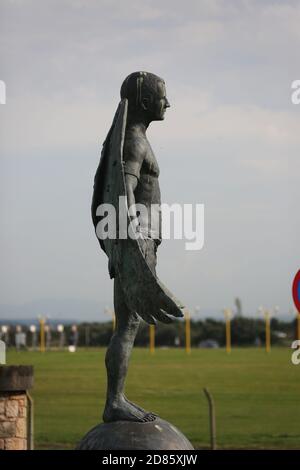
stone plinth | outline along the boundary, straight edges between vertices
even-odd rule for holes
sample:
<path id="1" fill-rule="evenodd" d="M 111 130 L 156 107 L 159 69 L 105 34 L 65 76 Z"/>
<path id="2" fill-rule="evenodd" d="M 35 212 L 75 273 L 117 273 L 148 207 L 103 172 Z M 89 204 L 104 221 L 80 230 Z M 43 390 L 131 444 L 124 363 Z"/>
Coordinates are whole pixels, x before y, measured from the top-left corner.
<path id="1" fill-rule="evenodd" d="M 31 388 L 33 384 L 33 366 L 0 366 L 0 450 L 27 450 L 30 446 L 29 418 L 32 418 L 29 408 L 29 402 L 26 391 Z"/>

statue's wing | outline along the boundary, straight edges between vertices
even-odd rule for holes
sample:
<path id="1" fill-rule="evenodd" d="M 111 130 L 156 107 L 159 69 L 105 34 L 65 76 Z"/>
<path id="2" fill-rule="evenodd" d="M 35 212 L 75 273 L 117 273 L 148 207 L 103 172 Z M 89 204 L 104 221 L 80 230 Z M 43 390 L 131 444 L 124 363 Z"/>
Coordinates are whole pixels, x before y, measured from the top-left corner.
<path id="1" fill-rule="evenodd" d="M 104 142 L 101 154 L 100 162 L 95 175 L 94 182 L 94 188 L 91 208 L 93 223 L 96 231 L 98 224 L 103 217 L 97 215 L 97 210 L 100 205 L 105 204 L 110 204 L 117 209 L 119 195 L 124 194 L 124 185 L 122 181 L 122 168 L 121 158 L 125 132 L 127 108 L 127 103 L 120 102 L 114 117 L 112 125 Z M 109 260 L 109 270 L 111 277 L 115 276 L 112 263 L 113 261 L 114 248 L 116 240 L 109 238 L 104 239 L 97 236 L 101 247 L 107 255 Z"/>
<path id="2" fill-rule="evenodd" d="M 132 310 L 137 312 L 147 323 L 155 324 L 157 319 L 165 323 L 170 323 L 173 319 L 169 316 L 179 317 L 183 316 L 182 310 L 183 306 L 181 304 L 164 285 L 153 273 L 147 263 L 140 247 L 140 241 L 128 238 L 120 243 L 118 271 L 128 307 Z"/>
<path id="3" fill-rule="evenodd" d="M 126 302 L 130 310 L 137 312 L 147 323 L 155 324 L 157 320 L 167 323 L 171 322 L 173 317 L 183 317 L 182 310 L 183 306 L 163 284 L 151 270 L 143 254 L 141 247 L 142 240 L 130 238 L 128 235 L 126 239 L 115 239 L 105 238 L 99 242 L 109 259 L 109 270 L 111 277 L 119 276 Z M 123 201 L 127 201 L 125 178 L 123 166 L 123 149 L 127 116 L 127 99 L 120 101 L 112 126 L 104 143 L 99 166 L 96 173 L 92 206 L 92 216 L 96 231 L 100 218 L 97 214 L 97 208 L 100 204 L 107 203 L 112 204 L 116 210 L 117 222 L 119 218 L 119 213 L 122 209 L 126 211 L 126 221 L 127 227 L 131 223 L 128 216 L 127 203 L 125 208 L 119 205 L 119 196 L 123 196 Z M 117 223 L 117 234 L 120 228 Z"/>

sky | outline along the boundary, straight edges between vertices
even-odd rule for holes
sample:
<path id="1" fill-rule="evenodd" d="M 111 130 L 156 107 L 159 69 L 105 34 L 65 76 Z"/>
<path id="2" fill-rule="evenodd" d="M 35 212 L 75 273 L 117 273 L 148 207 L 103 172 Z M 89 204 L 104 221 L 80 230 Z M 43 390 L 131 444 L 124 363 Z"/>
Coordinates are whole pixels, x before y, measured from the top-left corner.
<path id="1" fill-rule="evenodd" d="M 171 106 L 164 121 L 152 123 L 148 131 L 148 137 L 159 164 L 162 201 L 168 203 L 199 203 L 205 205 L 205 243 L 201 251 L 187 251 L 182 240 L 165 240 L 158 250 L 158 276 L 192 312 L 198 306 L 198 315 L 217 314 L 225 307 L 233 307 L 235 296 L 241 298 L 244 314 L 256 315 L 260 305 L 270 309 L 277 305 L 282 315 L 292 310 L 291 283 L 299 267 L 299 191 L 300 106 L 291 102 L 291 83 L 300 78 L 299 61 L 300 35 L 300 1 L 224 1 L 132 0 L 128 1 L 104 0 L 0 0 L 0 79 L 6 83 L 6 105 L 0 104 L 0 208 L 1 220 L 0 243 L 0 317 L 48 315 L 54 317 L 75 316 L 83 320 L 105 318 L 104 306 L 112 306 L 112 282 L 109 278 L 105 254 L 100 250 L 93 228 L 90 213 L 93 179 L 99 161 L 101 148 L 118 103 L 121 83 L 129 73 L 139 70 L 152 72 L 164 78 Z"/>

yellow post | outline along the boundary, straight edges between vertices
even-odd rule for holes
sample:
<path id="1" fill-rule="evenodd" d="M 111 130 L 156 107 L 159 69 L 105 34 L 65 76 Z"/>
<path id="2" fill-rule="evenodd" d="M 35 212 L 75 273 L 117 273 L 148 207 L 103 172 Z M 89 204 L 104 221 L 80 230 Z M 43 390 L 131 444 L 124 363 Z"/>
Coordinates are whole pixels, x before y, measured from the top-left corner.
<path id="1" fill-rule="evenodd" d="M 185 310 L 185 327 L 186 345 L 186 353 L 190 354 L 191 352 L 191 330 L 190 319 L 190 315 L 188 310 Z"/>
<path id="2" fill-rule="evenodd" d="M 271 338 L 270 319 L 270 312 L 267 310 L 266 309 L 264 313 L 265 317 L 265 332 L 266 348 L 266 352 L 269 353 L 271 349 Z"/>
<path id="3" fill-rule="evenodd" d="M 40 318 L 39 320 L 40 328 L 40 352 L 45 352 L 45 320 L 44 318 Z"/>
<path id="4" fill-rule="evenodd" d="M 300 312 L 297 312 L 297 338 L 300 342 Z"/>
<path id="5" fill-rule="evenodd" d="M 224 309 L 225 322 L 226 338 L 226 352 L 229 353 L 231 352 L 231 310 L 229 309 Z"/>
<path id="6" fill-rule="evenodd" d="M 155 325 L 149 325 L 149 330 L 150 348 L 150 352 L 152 355 L 155 351 Z"/>

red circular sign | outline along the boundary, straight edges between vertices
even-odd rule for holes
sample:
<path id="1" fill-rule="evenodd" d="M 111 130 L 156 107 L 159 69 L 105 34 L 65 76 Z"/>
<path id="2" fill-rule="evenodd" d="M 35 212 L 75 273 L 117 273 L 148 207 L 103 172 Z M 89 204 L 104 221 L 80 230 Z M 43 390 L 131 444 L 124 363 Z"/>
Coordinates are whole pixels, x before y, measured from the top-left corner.
<path id="1" fill-rule="evenodd" d="M 300 270 L 299 270 L 296 275 L 293 282 L 292 290 L 293 298 L 297 310 L 300 314 Z"/>

